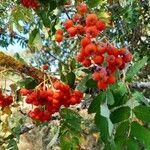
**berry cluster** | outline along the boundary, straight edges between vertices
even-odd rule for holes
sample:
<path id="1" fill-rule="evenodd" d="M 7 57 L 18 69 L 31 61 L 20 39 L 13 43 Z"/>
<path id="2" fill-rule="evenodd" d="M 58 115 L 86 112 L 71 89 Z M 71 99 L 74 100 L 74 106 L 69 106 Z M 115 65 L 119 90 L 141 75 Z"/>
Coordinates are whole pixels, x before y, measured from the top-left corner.
<path id="1" fill-rule="evenodd" d="M 0 107 L 2 107 L 3 108 L 8 106 L 12 104 L 13 100 L 13 97 L 12 96 L 4 95 L 0 90 Z"/>
<path id="2" fill-rule="evenodd" d="M 87 5 L 85 3 L 81 3 L 77 8 L 78 13 L 75 14 L 72 18 L 65 21 L 64 24 L 63 23 L 65 29 L 70 37 L 73 37 L 77 35 L 85 35 L 89 38 L 95 38 L 100 32 L 106 28 L 106 24 L 101 20 L 96 16 L 98 15 L 91 13 L 93 14 L 86 14 L 88 10 Z M 59 29 L 56 32 L 55 39 L 59 44 L 63 39 L 63 30 Z"/>
<path id="3" fill-rule="evenodd" d="M 59 110 L 62 105 L 66 107 L 70 107 L 68 106 L 73 105 L 80 103 L 82 98 L 83 98 L 83 93 L 82 93 L 79 91 L 72 91 L 69 86 L 62 83 L 63 82 L 56 81 L 51 88 L 38 88 L 38 89 L 34 91 L 28 90 L 24 88 L 20 90 L 20 94 L 23 96 L 27 96 L 26 99 L 26 103 L 36 106 L 37 107 L 33 110 L 29 112 L 29 116 L 33 119 L 41 121 L 41 122 L 48 121 L 51 119 L 52 114 L 59 111 Z"/>
<path id="4" fill-rule="evenodd" d="M 38 1 L 36 0 L 21 0 L 21 4 L 25 7 L 27 8 L 31 8 L 35 9 L 39 8 L 40 5 Z"/>
<path id="5" fill-rule="evenodd" d="M 124 48 L 119 49 L 113 46 L 111 46 L 108 44 L 97 44 L 92 42 L 86 37 L 81 40 L 82 49 L 81 47 L 79 54 L 77 56 L 77 60 L 82 63 L 82 65 L 86 67 L 90 67 L 92 65 L 90 64 L 96 65 L 98 69 L 93 73 L 92 78 L 97 81 L 98 81 L 98 88 L 102 90 L 105 90 L 108 86 L 109 84 L 113 84 L 116 82 L 116 78 L 114 75 L 117 69 L 121 70 L 124 69 L 125 65 L 132 60 L 132 54 Z"/>
<path id="6" fill-rule="evenodd" d="M 125 65 L 132 60 L 132 55 L 127 49 L 123 48 L 117 48 L 110 44 L 97 41 L 99 34 L 104 30 L 105 30 L 106 26 L 105 22 L 99 19 L 97 15 L 93 13 L 87 13 L 88 9 L 86 4 L 85 3 L 81 3 L 77 8 L 78 13 L 74 15 L 72 20 L 70 19 L 69 19 L 64 22 L 64 26 L 68 33 L 70 37 L 73 37 L 80 34 L 79 38 L 82 37 L 80 43 L 81 47 L 79 53 L 76 58 L 78 62 L 79 62 L 85 67 L 89 67 L 93 64 L 97 68 L 94 72 L 92 76 L 93 79 L 97 81 L 97 85 L 100 90 L 106 90 L 109 84 L 114 84 L 116 81 L 115 73 L 117 69 L 121 70 L 124 69 Z M 60 43 L 63 39 L 63 34 L 59 34 L 60 35 L 58 38 L 58 32 L 64 33 L 62 32 L 64 31 L 60 29 L 56 31 L 56 41 Z"/>

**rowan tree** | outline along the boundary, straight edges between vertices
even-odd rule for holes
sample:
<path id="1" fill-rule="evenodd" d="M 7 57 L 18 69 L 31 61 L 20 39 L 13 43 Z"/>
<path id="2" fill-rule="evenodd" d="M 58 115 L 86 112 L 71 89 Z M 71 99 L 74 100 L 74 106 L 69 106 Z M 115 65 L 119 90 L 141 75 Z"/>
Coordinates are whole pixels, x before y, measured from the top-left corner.
<path id="1" fill-rule="evenodd" d="M 95 0 L 14 0 L 2 0 L 0 4 L 0 46 L 4 50 L 0 52 L 0 149 L 5 150 L 17 150 L 20 136 L 37 127 L 42 134 L 43 144 L 41 146 L 43 150 L 50 149 L 75 150 L 86 149 L 104 149 L 108 150 L 137 149 L 150 149 L 150 136 L 149 125 L 150 121 L 149 92 L 150 86 L 149 77 L 150 23 L 149 25 L 150 16 L 149 11 L 150 5 L 149 1 L 141 1 L 133 0 L 129 1 Z M 8 54 L 7 51 L 13 45 L 22 49 L 12 54 Z M 90 143 L 85 144 L 88 136 L 95 140 Z M 48 130 L 47 134 L 44 132 L 45 126 Z M 86 113 L 82 114 L 83 109 Z"/>

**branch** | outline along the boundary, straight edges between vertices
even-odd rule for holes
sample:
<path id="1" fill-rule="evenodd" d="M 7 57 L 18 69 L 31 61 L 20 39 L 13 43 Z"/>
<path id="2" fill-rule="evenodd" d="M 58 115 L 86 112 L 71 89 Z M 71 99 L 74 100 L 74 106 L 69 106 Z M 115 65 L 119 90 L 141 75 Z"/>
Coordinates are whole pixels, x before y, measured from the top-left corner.
<path id="1" fill-rule="evenodd" d="M 30 125 L 25 125 L 21 127 L 20 134 L 20 135 L 25 133 L 33 129 L 35 126 L 34 124 L 28 124 Z"/>
<path id="2" fill-rule="evenodd" d="M 138 89 L 150 89 L 150 82 L 136 82 L 129 84 L 130 89 L 131 88 Z"/>
<path id="3" fill-rule="evenodd" d="M 3 53 L 4 52 L 0 52 L 0 66 L 2 66 L 6 68 L 10 68 L 17 72 L 19 72 L 21 74 L 25 74 L 31 77 L 32 77 L 37 80 L 38 83 L 41 83 L 43 80 L 45 75 L 46 77 L 47 75 L 47 74 L 38 69 L 31 66 L 29 66 L 25 64 L 24 63 L 19 61 L 12 57 Z M 59 80 L 55 78 L 56 77 L 51 77 L 51 80 L 54 81 Z"/>

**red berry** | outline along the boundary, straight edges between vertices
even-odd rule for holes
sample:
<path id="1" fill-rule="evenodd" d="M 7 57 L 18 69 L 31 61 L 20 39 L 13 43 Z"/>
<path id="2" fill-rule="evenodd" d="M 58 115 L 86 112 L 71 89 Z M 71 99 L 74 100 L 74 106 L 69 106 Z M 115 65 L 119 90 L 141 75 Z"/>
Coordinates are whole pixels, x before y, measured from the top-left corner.
<path id="1" fill-rule="evenodd" d="M 89 38 L 85 37 L 82 39 L 81 40 L 81 45 L 84 49 L 89 43 L 90 45 L 91 41 Z"/>
<path id="2" fill-rule="evenodd" d="M 85 58 L 82 54 L 78 54 L 76 57 L 76 59 L 78 62 L 82 62 Z"/>
<path id="3" fill-rule="evenodd" d="M 96 52 L 97 48 L 95 44 L 91 43 L 92 44 L 88 44 L 85 48 L 85 54 L 90 55 L 94 54 Z"/>
<path id="4" fill-rule="evenodd" d="M 99 33 L 96 27 L 97 26 L 91 26 L 89 27 L 85 27 L 86 36 L 91 38 L 95 38 L 98 34 Z"/>
<path id="5" fill-rule="evenodd" d="M 91 65 L 91 60 L 89 59 L 84 59 L 83 63 L 82 61 L 83 66 L 88 67 Z"/>
<path id="6" fill-rule="evenodd" d="M 20 89 L 19 93 L 21 94 L 19 95 L 26 96 L 31 93 L 31 91 L 25 88 L 21 88 L 23 89 Z"/>
<path id="7" fill-rule="evenodd" d="M 131 53 L 128 53 L 124 55 L 123 58 L 124 62 L 127 63 L 131 61 L 133 57 Z"/>
<path id="8" fill-rule="evenodd" d="M 86 25 L 89 26 L 95 26 L 98 20 L 97 15 L 95 14 L 89 14 L 88 16 L 87 14 L 86 21 Z"/>
<path id="9" fill-rule="evenodd" d="M 106 59 L 107 63 L 111 64 L 115 64 L 115 56 L 112 55 L 108 55 Z"/>
<path id="10" fill-rule="evenodd" d="M 92 76 L 93 80 L 97 80 L 95 81 L 101 80 L 100 72 L 97 71 L 93 73 Z"/>
<path id="11" fill-rule="evenodd" d="M 101 55 L 105 53 L 106 52 L 106 48 L 100 45 L 97 45 L 97 49 L 96 53 L 97 55 Z"/>
<path id="12" fill-rule="evenodd" d="M 61 34 L 56 34 L 55 37 L 55 41 L 59 43 L 62 42 L 63 38 L 63 35 Z"/>
<path id="13" fill-rule="evenodd" d="M 110 84 L 114 84 L 116 81 L 116 77 L 113 75 L 109 75 L 111 76 L 108 76 L 107 82 Z"/>
<path id="14" fill-rule="evenodd" d="M 77 15 L 76 13 L 73 17 L 73 21 L 75 22 L 79 22 L 82 17 L 81 15 L 77 13 Z"/>
<path id="15" fill-rule="evenodd" d="M 67 30 L 70 37 L 74 37 L 77 33 L 77 28 L 75 27 L 71 27 Z"/>
<path id="16" fill-rule="evenodd" d="M 118 52 L 120 56 L 121 55 L 125 55 L 127 50 L 125 49 L 127 48 L 120 48 Z"/>
<path id="17" fill-rule="evenodd" d="M 64 27 L 67 29 L 71 28 L 72 26 L 73 28 L 73 21 L 69 19 L 64 22 Z"/>
<path id="18" fill-rule="evenodd" d="M 87 11 L 87 5 L 85 3 L 81 3 L 77 8 L 78 12 L 82 13 L 86 13 Z"/>
<path id="19" fill-rule="evenodd" d="M 43 70 L 48 70 L 49 69 L 49 65 L 48 64 L 44 64 L 46 65 L 43 65 L 42 69 L 43 67 Z"/>
<path id="20" fill-rule="evenodd" d="M 77 29 L 77 33 L 80 34 L 84 33 L 84 28 L 81 24 L 77 24 L 76 29 Z"/>
<path id="21" fill-rule="evenodd" d="M 94 63 L 99 65 L 103 63 L 104 59 L 104 57 L 102 56 L 95 56 L 93 59 Z"/>
<path id="22" fill-rule="evenodd" d="M 115 57 L 115 63 L 117 67 L 120 67 L 122 65 L 123 61 L 121 57 L 117 57 L 116 59 Z"/>
<path id="23" fill-rule="evenodd" d="M 62 29 L 58 29 L 57 31 L 56 29 L 56 34 L 64 35 L 63 34 L 63 30 Z"/>
<path id="24" fill-rule="evenodd" d="M 106 82 L 102 81 L 98 81 L 98 88 L 101 90 L 106 90 L 108 86 L 108 84 Z"/>
<path id="25" fill-rule="evenodd" d="M 105 22 L 104 22 L 100 20 L 98 22 L 97 20 L 96 26 L 99 31 L 103 31 L 106 27 L 106 26 Z"/>

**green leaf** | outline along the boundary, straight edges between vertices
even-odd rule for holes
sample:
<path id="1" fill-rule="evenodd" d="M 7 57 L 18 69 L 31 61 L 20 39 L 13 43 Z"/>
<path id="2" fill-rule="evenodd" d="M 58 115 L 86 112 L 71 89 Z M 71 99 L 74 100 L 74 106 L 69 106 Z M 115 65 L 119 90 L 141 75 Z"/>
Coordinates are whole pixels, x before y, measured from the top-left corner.
<path id="1" fill-rule="evenodd" d="M 88 81 L 91 76 L 92 75 L 88 75 L 84 77 L 77 86 L 77 89 L 82 92 L 85 92 L 87 88 L 86 85 L 87 80 Z"/>
<path id="2" fill-rule="evenodd" d="M 14 139 L 10 139 L 8 144 L 7 149 L 12 150 L 19 150 L 17 144 L 17 143 Z"/>
<path id="3" fill-rule="evenodd" d="M 42 20 L 45 27 L 50 28 L 51 22 L 48 15 L 44 9 L 42 11 L 41 9 L 36 11 L 37 14 L 41 19 Z M 51 10 L 51 11 L 56 8 L 53 4 L 52 6 L 54 6 Z"/>
<path id="4" fill-rule="evenodd" d="M 36 28 L 30 33 L 28 43 L 29 48 L 30 47 L 35 47 L 39 50 L 41 50 L 42 46 L 42 41 L 39 30 Z"/>
<path id="5" fill-rule="evenodd" d="M 23 79 L 17 82 L 21 88 L 24 87 L 28 89 L 34 89 L 37 85 L 36 81 L 32 78 L 28 77 L 28 78 Z"/>
<path id="6" fill-rule="evenodd" d="M 108 140 L 109 136 L 108 122 L 107 118 L 100 115 L 100 112 L 97 112 L 95 116 L 95 123 L 97 127 L 100 132 L 101 137 L 104 142 L 106 142 Z"/>
<path id="7" fill-rule="evenodd" d="M 107 118 L 108 124 L 108 128 L 109 134 L 111 137 L 113 130 L 113 125 L 110 119 L 110 111 L 108 107 L 107 103 L 103 103 L 101 106 L 101 111 L 100 109 L 101 113 L 102 116 Z"/>
<path id="8" fill-rule="evenodd" d="M 113 141 L 110 142 L 106 144 L 105 145 L 104 150 L 121 150 L 121 147 L 118 145 Z"/>
<path id="9" fill-rule="evenodd" d="M 43 45 L 41 36 L 39 32 L 38 32 L 35 37 L 32 44 L 33 44 L 33 46 L 39 50 L 43 49 L 42 48 L 42 44 Z"/>
<path id="10" fill-rule="evenodd" d="M 143 102 L 145 105 L 149 106 L 149 104 L 144 95 L 141 93 L 137 91 L 136 92 L 132 94 L 133 98 L 137 101 L 139 102 Z"/>
<path id="11" fill-rule="evenodd" d="M 66 80 L 66 76 L 62 73 L 60 73 L 60 77 L 61 81 L 63 81 L 64 83 L 68 82 Z"/>
<path id="12" fill-rule="evenodd" d="M 115 141 L 117 141 L 122 138 L 127 138 L 129 132 L 129 128 L 130 126 L 129 121 L 124 121 L 126 122 L 123 122 L 117 126 L 115 136 Z"/>
<path id="13" fill-rule="evenodd" d="M 70 63 L 70 69 L 73 71 L 76 67 L 76 63 L 75 59 L 72 59 Z"/>
<path id="14" fill-rule="evenodd" d="M 81 123 L 81 118 L 78 113 L 77 113 L 72 110 L 66 108 L 62 108 L 64 109 L 61 109 L 60 116 L 64 119 L 61 121 L 64 121 L 62 122 L 66 124 L 64 125 L 66 125 L 72 130 L 80 131 L 81 129 L 80 125 Z"/>
<path id="15" fill-rule="evenodd" d="M 120 81 L 117 85 L 117 92 L 122 96 L 123 96 L 128 93 L 127 87 L 126 87 L 125 83 L 121 82 Z"/>
<path id="16" fill-rule="evenodd" d="M 71 72 L 67 74 L 67 83 L 70 87 L 74 88 L 75 79 L 76 77 L 74 73 L 72 72 Z"/>
<path id="17" fill-rule="evenodd" d="M 128 139 L 127 144 L 126 142 L 127 148 L 127 150 L 139 150 L 140 149 L 137 143 L 132 139 Z"/>
<path id="18" fill-rule="evenodd" d="M 144 106 L 138 106 L 134 108 L 133 111 L 137 118 L 148 123 L 150 123 L 150 107 Z"/>
<path id="19" fill-rule="evenodd" d="M 114 97 L 111 91 L 109 90 L 107 90 L 106 95 L 107 102 L 109 105 L 113 105 L 115 101 L 114 102 Z"/>
<path id="20" fill-rule="evenodd" d="M 90 79 L 86 82 L 86 86 L 89 88 L 97 88 L 97 81 L 93 80 L 94 79 Z"/>
<path id="21" fill-rule="evenodd" d="M 60 124 L 61 122 L 60 135 L 60 145 L 62 150 L 76 150 L 78 148 L 79 144 L 80 141 L 79 141 L 81 134 L 81 118 L 78 113 L 77 113 L 72 110 L 65 108 L 61 109 L 61 110 L 60 114 L 62 118 Z"/>
<path id="22" fill-rule="evenodd" d="M 33 31 L 32 29 L 32 31 L 29 35 L 29 38 L 28 43 L 29 47 L 32 47 L 33 45 L 34 40 L 39 31 L 36 27 Z"/>
<path id="23" fill-rule="evenodd" d="M 125 104 L 128 100 L 128 92 L 127 88 L 125 84 L 121 82 L 118 82 L 120 83 L 111 86 L 110 89 L 113 95 L 115 103 L 114 102 L 113 106 L 119 106 Z"/>
<path id="24" fill-rule="evenodd" d="M 147 62 L 148 58 L 149 57 L 142 57 L 144 58 L 139 61 L 135 63 L 134 64 L 134 65 L 129 68 L 126 74 L 126 79 L 127 81 L 131 81 L 135 75 L 137 75 L 139 73 L 140 69 L 142 69 L 146 62 Z"/>
<path id="25" fill-rule="evenodd" d="M 88 109 L 88 113 L 90 114 L 91 113 L 95 113 L 100 110 L 100 105 L 102 101 L 103 103 L 106 99 L 106 93 L 104 92 L 100 92 L 100 94 L 94 98 L 90 105 Z"/>
<path id="26" fill-rule="evenodd" d="M 92 73 L 91 72 L 89 69 L 82 69 L 82 71 L 88 74 Z"/>
<path id="27" fill-rule="evenodd" d="M 113 123 L 116 123 L 121 122 L 128 119 L 130 116 L 130 108 L 127 106 L 122 106 L 124 107 L 119 107 L 121 108 L 116 109 L 111 113 L 110 118 Z"/>
<path id="28" fill-rule="evenodd" d="M 136 122 L 133 122 L 131 126 L 131 135 L 135 138 L 137 138 L 138 142 L 139 140 L 141 144 L 144 144 L 142 145 L 146 148 L 145 149 L 149 150 L 150 148 L 150 131 L 145 128 Z"/>

